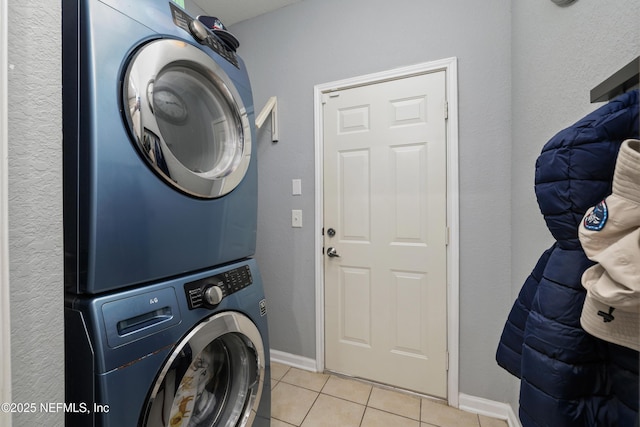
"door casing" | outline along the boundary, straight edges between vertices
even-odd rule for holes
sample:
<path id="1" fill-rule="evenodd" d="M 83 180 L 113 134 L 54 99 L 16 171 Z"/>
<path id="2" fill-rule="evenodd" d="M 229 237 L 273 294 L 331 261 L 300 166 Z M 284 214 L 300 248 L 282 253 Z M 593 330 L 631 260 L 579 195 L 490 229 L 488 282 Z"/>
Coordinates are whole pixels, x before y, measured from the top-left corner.
<path id="1" fill-rule="evenodd" d="M 448 394 L 447 399 L 449 405 L 457 408 L 459 404 L 459 220 L 459 172 L 458 149 L 458 116 L 457 57 L 443 59 L 327 83 L 316 85 L 314 91 L 315 187 L 315 221 L 314 225 L 315 241 L 316 339 L 316 370 L 321 372 L 325 369 L 324 314 L 324 277 L 323 232 L 324 221 L 323 130 L 323 95 L 335 91 L 406 77 L 438 71 L 446 71 L 446 96 L 448 104 L 448 114 L 446 126 L 447 150 L 447 223 L 449 227 L 449 237 L 447 249 L 447 345 L 449 353 L 449 365 L 447 381 Z"/>

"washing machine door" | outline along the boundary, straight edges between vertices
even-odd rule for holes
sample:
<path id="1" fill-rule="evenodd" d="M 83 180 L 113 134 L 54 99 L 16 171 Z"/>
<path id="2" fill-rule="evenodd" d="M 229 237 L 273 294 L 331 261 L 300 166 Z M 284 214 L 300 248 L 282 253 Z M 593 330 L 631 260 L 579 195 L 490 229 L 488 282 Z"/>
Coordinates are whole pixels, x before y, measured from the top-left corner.
<path id="1" fill-rule="evenodd" d="M 140 425 L 146 427 L 240 427 L 252 425 L 260 400 L 264 380 L 265 358 L 261 335 L 251 320 L 242 314 L 234 312 L 225 312 L 213 316 L 196 326 L 175 348 L 161 370 L 152 388 Z"/>
<path id="2" fill-rule="evenodd" d="M 241 182 L 249 166 L 251 151 L 251 129 L 244 104 L 233 82 L 220 65 L 204 52 L 191 44 L 171 39 L 159 39 L 144 45 L 135 53 L 129 62 L 123 81 L 122 89 L 123 111 L 135 146 L 154 171 L 168 184 L 190 195 L 203 198 L 216 198 L 229 193 Z"/>

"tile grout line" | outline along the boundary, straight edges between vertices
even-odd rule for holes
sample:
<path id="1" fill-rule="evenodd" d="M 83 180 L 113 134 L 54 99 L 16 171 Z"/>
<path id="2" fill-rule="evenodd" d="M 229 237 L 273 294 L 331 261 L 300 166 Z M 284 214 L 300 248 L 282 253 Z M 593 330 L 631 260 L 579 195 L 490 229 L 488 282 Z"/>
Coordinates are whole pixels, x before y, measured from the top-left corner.
<path id="1" fill-rule="evenodd" d="M 364 406 L 364 410 L 362 414 L 361 421 L 360 419 L 359 427 L 362 427 L 362 425 L 364 421 L 364 417 L 369 407 L 369 402 L 371 398 L 371 395 L 373 391 L 373 387 L 370 388 L 367 399 Z"/>
<path id="2" fill-rule="evenodd" d="M 314 406 L 318 400 L 322 391 L 326 385 L 328 381 L 329 377 L 328 376 L 324 383 L 320 389 L 320 391 L 311 390 L 306 388 L 307 387 L 301 387 L 301 388 L 315 392 L 317 394 L 314 400 L 314 401 L 309 408 L 307 412 L 303 418 L 302 421 L 298 427 L 301 427 L 302 425 L 309 415 Z M 293 385 L 295 384 L 291 384 L 289 385 Z"/>
<path id="3" fill-rule="evenodd" d="M 420 419 L 417 420 L 397 413 L 370 406 L 366 406 L 366 408 L 369 408 L 374 409 L 380 412 L 381 412 L 401 418 L 411 421 L 414 421 L 419 423 L 420 424 L 424 422 Z M 423 423 L 427 424 L 429 423 L 425 422 Z"/>
<path id="4" fill-rule="evenodd" d="M 307 411 L 301 422 L 298 426 L 299 427 L 301 427 L 305 420 L 306 420 L 317 401 L 320 395 L 320 394 L 318 391 L 317 394 L 313 402 Z"/>

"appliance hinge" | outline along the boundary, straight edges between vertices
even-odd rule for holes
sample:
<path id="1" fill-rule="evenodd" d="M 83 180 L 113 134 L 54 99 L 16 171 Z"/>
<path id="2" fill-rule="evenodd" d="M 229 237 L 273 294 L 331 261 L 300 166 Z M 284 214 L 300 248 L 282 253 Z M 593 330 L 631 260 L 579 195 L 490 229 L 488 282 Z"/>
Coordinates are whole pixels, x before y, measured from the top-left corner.
<path id="1" fill-rule="evenodd" d="M 448 119 L 448 101 L 445 100 L 444 103 L 444 116 L 445 120 Z"/>

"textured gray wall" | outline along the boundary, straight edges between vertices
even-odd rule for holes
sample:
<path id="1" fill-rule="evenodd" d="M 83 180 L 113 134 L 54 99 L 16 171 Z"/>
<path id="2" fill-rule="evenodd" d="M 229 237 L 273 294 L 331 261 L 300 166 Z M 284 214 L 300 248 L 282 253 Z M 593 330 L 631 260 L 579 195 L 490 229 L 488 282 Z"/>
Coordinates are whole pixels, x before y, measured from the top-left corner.
<path id="1" fill-rule="evenodd" d="M 9 0 L 8 100 L 9 104 L 9 228 L 12 362 L 12 402 L 32 403 L 64 402 L 63 305 L 62 199 L 61 160 L 61 6 L 60 2 Z M 38 411 L 30 414 L 14 414 L 13 427 L 64 426 L 64 413 L 52 414 Z"/>
<path id="2" fill-rule="evenodd" d="M 542 146 L 553 134 L 595 108 L 588 100 L 589 90 L 638 54 L 638 2 L 634 0 L 579 1 L 564 9 L 549 1 L 528 2 L 495 0 L 487 2 L 463 1 L 368 1 L 308 0 L 233 26 L 232 30 L 241 40 L 240 52 L 248 64 L 258 110 L 271 95 L 278 95 L 280 115 L 280 143 L 272 145 L 267 130 L 259 132 L 259 172 L 260 180 L 258 246 L 257 254 L 269 296 L 272 348 L 310 358 L 315 357 L 315 318 L 313 225 L 314 197 L 313 85 L 449 56 L 459 57 L 461 251 L 460 284 L 460 392 L 517 405 L 517 381 L 494 363 L 495 347 L 511 304 L 542 250 L 551 243 L 533 193 L 534 162 Z M 290 209 L 304 209 L 304 229 L 290 228 Z M 295 198 L 290 195 L 292 178 L 303 179 L 303 195 Z"/>
<path id="3" fill-rule="evenodd" d="M 638 54 L 640 3 L 635 0 L 580 1 L 563 9 L 548 1 L 424 1 L 306 0 L 301 3 L 232 27 L 242 44 L 240 50 L 250 69 L 257 109 L 272 95 L 279 95 L 281 119 L 281 142 L 272 146 L 267 129 L 259 131 L 260 184 L 258 254 L 269 296 L 272 348 L 311 358 L 315 357 L 315 325 L 313 229 L 314 192 L 313 125 L 313 85 L 334 80 L 452 56 L 459 58 L 461 205 L 461 387 L 462 392 L 500 401 L 517 402 L 514 380 L 493 363 L 494 348 L 512 301 L 539 254 L 550 242 L 533 194 L 533 164 L 543 144 L 556 132 L 596 107 L 588 103 L 588 90 Z M 63 402 L 61 158 L 60 81 L 60 5 L 54 2 L 9 0 L 9 69 L 10 228 L 13 401 Z M 62 415 L 35 414 L 14 417 L 14 426 L 63 426 Z M 290 209 L 304 209 L 304 229 L 290 229 Z M 291 178 L 303 179 L 303 197 L 291 197 Z M 24 33 L 25 28 L 48 29 L 43 31 Z"/>
<path id="4" fill-rule="evenodd" d="M 640 54 L 640 27 L 637 22 L 640 15 L 640 2 L 633 0 L 604 0 L 593 2 L 581 0 L 568 7 L 557 7 L 550 1 L 513 3 L 513 129 L 513 168 L 512 172 L 513 222 L 513 259 L 514 293 L 518 290 L 540 254 L 552 241 L 539 210 L 533 191 L 534 165 L 542 147 L 554 134 L 573 123 L 603 103 L 590 104 L 589 91 Z"/>
<path id="5" fill-rule="evenodd" d="M 590 90 L 640 54 L 640 3 L 636 0 L 607 0 L 593 1 L 579 0 L 570 6 L 561 8 L 549 1 L 513 1 L 512 85 L 513 127 L 512 170 L 512 290 L 514 298 L 540 255 L 553 241 L 540 213 L 533 190 L 535 161 L 543 145 L 557 132 L 573 123 L 602 104 L 589 104 Z M 473 374 L 479 381 L 484 374 L 480 371 Z M 517 402 L 517 394 L 511 402 Z"/>
<path id="6" fill-rule="evenodd" d="M 240 53 L 246 61 L 253 84 L 256 109 L 260 110 L 270 95 L 278 95 L 280 120 L 280 143 L 271 144 L 268 126 L 258 132 L 259 178 L 259 214 L 257 258 L 264 278 L 269 304 L 271 348 L 315 359 L 314 192 L 314 152 L 313 87 L 318 84 L 398 67 L 455 56 L 458 60 L 459 78 L 461 249 L 460 289 L 461 293 L 460 390 L 465 393 L 503 401 L 512 396 L 514 381 L 499 370 L 493 359 L 507 306 L 511 303 L 510 222 L 511 142 L 510 138 L 511 42 L 510 1 L 399 0 L 394 2 L 379 0 L 306 0 L 299 3 L 233 26 L 232 30 L 241 40 Z M 303 209 L 303 229 L 293 229 L 290 225 L 291 209 Z M 302 178 L 303 196 L 291 196 L 292 178 Z"/>

